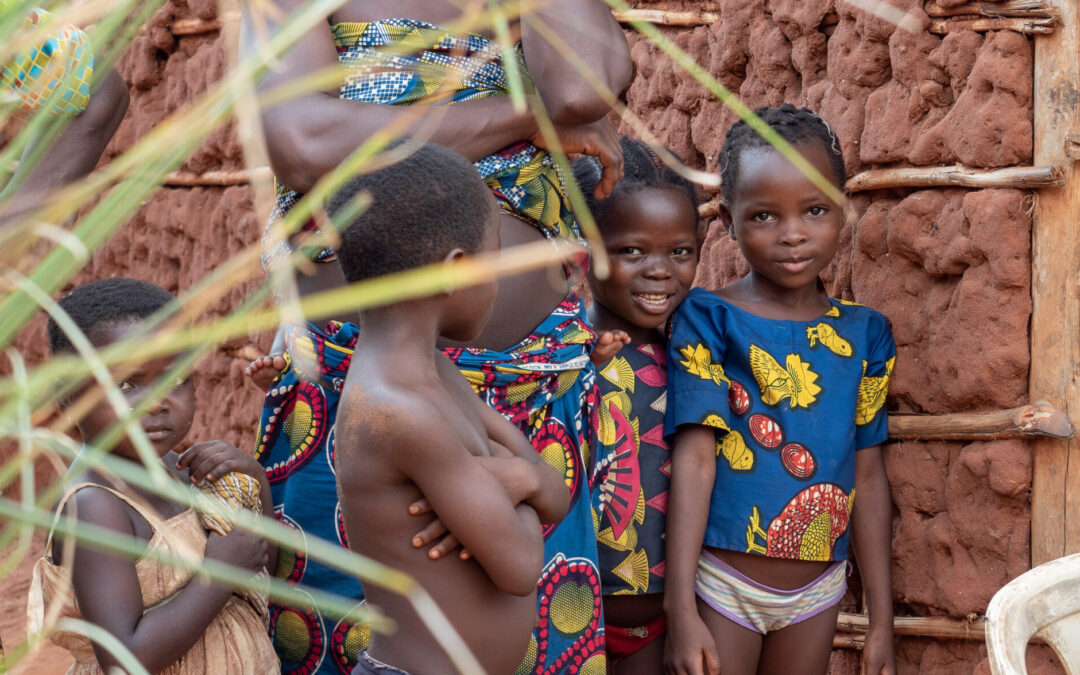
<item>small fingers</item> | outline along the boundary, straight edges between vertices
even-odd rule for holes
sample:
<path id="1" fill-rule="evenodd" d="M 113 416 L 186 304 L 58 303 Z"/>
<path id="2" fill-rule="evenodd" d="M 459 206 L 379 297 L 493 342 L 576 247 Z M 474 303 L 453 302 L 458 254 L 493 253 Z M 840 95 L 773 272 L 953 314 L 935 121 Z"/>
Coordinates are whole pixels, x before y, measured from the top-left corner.
<path id="1" fill-rule="evenodd" d="M 427 499 L 422 497 L 409 506 L 409 511 L 410 515 L 423 515 L 431 512 L 432 510 L 431 506 Z"/>
<path id="2" fill-rule="evenodd" d="M 422 530 L 412 537 L 412 545 L 416 548 L 420 548 L 434 541 L 439 537 L 445 535 L 448 531 L 441 521 L 437 519 L 429 524 Z"/>
<path id="3" fill-rule="evenodd" d="M 448 554 L 460 545 L 457 539 L 452 534 L 448 534 L 428 551 L 428 557 L 433 560 L 438 559 Z"/>

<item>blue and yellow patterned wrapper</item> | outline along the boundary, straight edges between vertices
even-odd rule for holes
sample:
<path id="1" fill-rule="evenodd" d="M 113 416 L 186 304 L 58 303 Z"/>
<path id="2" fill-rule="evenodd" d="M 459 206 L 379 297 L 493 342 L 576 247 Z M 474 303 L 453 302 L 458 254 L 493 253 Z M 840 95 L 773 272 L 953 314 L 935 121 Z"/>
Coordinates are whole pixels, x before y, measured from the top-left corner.
<path id="1" fill-rule="evenodd" d="M 84 32 L 75 26 L 67 25 L 50 27 L 49 32 L 37 35 L 49 21 L 50 13 L 36 8 L 29 11 L 25 20 L 35 39 L 26 48 L 15 53 L 10 60 L 0 65 L 0 85 L 14 94 L 26 111 L 36 111 L 44 105 L 51 103 L 50 111 L 54 113 L 79 114 L 88 106 L 94 59 L 89 39 Z M 6 9 L 7 0 L 0 0 L 0 14 Z"/>

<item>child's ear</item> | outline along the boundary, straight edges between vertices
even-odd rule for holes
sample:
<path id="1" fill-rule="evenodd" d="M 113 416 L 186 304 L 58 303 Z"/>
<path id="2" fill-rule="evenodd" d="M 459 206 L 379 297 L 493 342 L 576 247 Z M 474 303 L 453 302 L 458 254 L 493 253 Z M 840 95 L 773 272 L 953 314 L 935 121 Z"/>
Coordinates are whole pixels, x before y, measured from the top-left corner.
<path id="1" fill-rule="evenodd" d="M 733 220 L 729 204 L 726 200 L 720 200 L 718 203 L 718 215 L 728 235 L 733 241 L 736 240 L 734 229 Z"/>
<path id="2" fill-rule="evenodd" d="M 442 261 L 446 264 L 453 264 L 464 258 L 467 255 L 463 249 L 459 248 L 455 248 L 448 252 Z"/>
<path id="3" fill-rule="evenodd" d="M 448 266 L 452 266 L 467 256 L 466 252 L 460 248 L 454 248 L 443 258 L 443 263 Z M 445 294 L 452 295 L 455 287 L 449 284 L 444 291 Z"/>

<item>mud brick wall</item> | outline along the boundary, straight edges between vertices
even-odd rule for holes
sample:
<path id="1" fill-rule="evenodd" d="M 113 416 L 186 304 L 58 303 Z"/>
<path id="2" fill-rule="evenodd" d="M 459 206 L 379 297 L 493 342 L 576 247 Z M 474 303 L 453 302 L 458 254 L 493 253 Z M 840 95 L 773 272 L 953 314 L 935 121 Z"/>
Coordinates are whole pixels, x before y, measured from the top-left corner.
<path id="1" fill-rule="evenodd" d="M 723 0 L 711 3 L 638 3 L 641 8 L 716 11 L 721 20 L 710 26 L 662 31 L 751 107 L 789 102 L 814 108 L 834 127 L 842 142 L 849 176 L 873 168 L 955 164 L 986 168 L 1031 163 L 1033 42 L 1021 34 L 959 32 L 941 36 L 904 30 L 845 3 L 828 0 Z M 841 250 L 826 280 L 831 293 L 875 307 L 890 317 L 899 351 L 889 410 L 910 413 L 982 412 L 1026 403 L 1029 354 L 1031 195 L 1020 190 L 877 190 L 855 195 Z M 895 507 L 893 530 L 895 608 L 898 614 L 960 617 L 983 613 L 995 590 L 1029 567 L 1031 460 L 1027 446 L 1018 440 L 974 443 L 910 442 L 887 445 L 886 459 Z M 627 95 L 628 107 L 677 153 L 699 168 L 718 171 L 718 155 L 734 116 L 647 40 L 630 35 L 637 75 Z M 967 673 L 988 670 L 982 643 L 903 638 L 897 642 L 901 673 Z M 717 222 L 712 223 L 697 283 L 714 288 L 734 280 L 747 271 L 736 247 Z M 832 664 L 833 673 L 858 673 L 857 653 L 836 651 Z M 921 1 L 888 2 L 927 24 Z M 1032 653 L 1035 672 L 1055 670 L 1045 653 Z M 860 609 L 855 593 L 846 608 Z"/>
<path id="2" fill-rule="evenodd" d="M 663 30 L 751 107 L 788 101 L 817 109 L 841 137 L 849 175 L 871 168 L 961 163 L 978 168 L 1031 163 L 1033 42 L 1020 34 L 958 32 L 943 36 L 902 30 L 847 3 L 831 0 L 721 0 L 712 2 L 637 2 L 640 8 L 713 11 L 721 16 L 714 26 Z M 889 410 L 907 413 L 973 412 L 1012 407 L 1026 402 L 1029 355 L 1031 195 L 1019 190 L 878 190 L 855 195 L 841 250 L 826 280 L 831 293 L 875 307 L 891 318 L 899 352 Z M 960 617 L 982 613 L 995 590 L 1029 566 L 1031 460 L 1024 442 L 1003 441 L 974 443 L 890 443 L 885 453 L 895 507 L 893 530 L 895 605 L 898 614 Z M 173 291 L 185 288 L 259 236 L 249 187 L 160 189 L 78 277 L 77 282 L 110 275 L 129 275 L 153 281 Z M 109 151 L 115 155 L 223 74 L 225 57 L 218 33 L 174 38 L 167 28 L 176 19 L 215 17 L 213 0 L 172 0 L 126 53 L 119 68 L 132 89 L 132 107 Z M 637 75 L 626 96 L 631 111 L 690 164 L 713 172 L 732 114 L 649 42 L 629 33 Z M 244 362 L 220 350 L 204 361 L 196 377 L 199 407 L 192 439 L 218 437 L 251 448 L 260 396 L 241 377 Z M 902 673 L 988 673 L 982 643 L 900 638 L 897 651 Z M 713 222 L 697 283 L 716 288 L 746 272 L 736 247 Z M 241 151 L 230 129 L 215 134 L 183 167 L 193 172 L 241 168 Z M 831 668 L 834 673 L 858 673 L 858 652 L 836 651 Z M 927 25 L 921 0 L 887 0 Z M 1051 658 L 1041 651 L 1030 655 L 1035 672 L 1056 672 Z M 19 342 L 30 354 L 41 354 L 39 325 Z M 213 309 L 219 313 L 239 302 L 243 293 L 237 290 Z M 859 610 L 857 577 L 845 608 Z M 266 348 L 269 335 L 225 345 L 232 349 L 249 341 Z"/>

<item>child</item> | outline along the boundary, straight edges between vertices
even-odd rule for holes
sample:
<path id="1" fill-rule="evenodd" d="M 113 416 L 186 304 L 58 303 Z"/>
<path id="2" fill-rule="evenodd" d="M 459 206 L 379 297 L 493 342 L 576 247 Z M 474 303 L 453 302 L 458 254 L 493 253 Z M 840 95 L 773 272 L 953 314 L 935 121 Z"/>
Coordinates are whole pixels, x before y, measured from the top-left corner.
<path id="1" fill-rule="evenodd" d="M 500 415 L 484 405 L 452 362 L 436 346 L 436 339 L 470 340 L 483 328 L 493 305 L 496 284 L 488 282 L 366 310 L 359 319 L 360 332 L 342 393 L 335 442 L 335 464 L 348 541 L 352 549 L 414 576 L 431 594 L 488 673 L 513 673 L 525 654 L 536 618 L 536 584 L 544 560 L 540 525 L 559 521 L 568 509 L 569 492 L 560 475 L 540 459 L 523 435 Z M 468 255 L 497 250 L 499 243 L 495 202 L 470 163 L 458 154 L 436 145 L 424 145 L 405 160 L 353 180 L 330 202 L 329 212 L 337 214 L 362 191 L 370 192 L 373 203 L 344 230 L 338 256 L 346 280 L 353 282 L 433 263 L 452 266 Z M 457 671 L 405 598 L 371 584 L 366 596 L 397 624 L 393 635 L 373 635 L 369 648 L 360 653 L 354 673 L 448 673 Z M 421 496 L 468 553 L 433 561 L 410 541 L 416 518 L 408 512 Z"/>
<path id="2" fill-rule="evenodd" d="M 149 671 L 179 675 L 191 673 L 258 674 L 278 672 L 278 664 L 265 628 L 265 605 L 258 608 L 226 588 L 195 577 L 195 573 L 139 558 L 104 552 L 76 540 L 68 547 L 50 532 L 44 557 L 36 563 L 28 610 L 32 630 L 40 630 L 49 613 L 81 619 L 106 629 Z M 216 560 L 254 572 L 264 566 L 268 551 L 264 541 L 243 530 L 207 535 L 197 513 L 131 483 L 119 484 L 94 469 L 75 480 L 56 508 L 60 516 L 144 541 L 148 550 Z M 170 475 L 177 480 L 196 483 L 217 481 L 231 471 L 239 471 L 259 486 L 264 510 L 271 504 L 265 473 L 253 458 L 218 440 L 198 443 L 179 456 L 173 451 L 189 433 L 194 416 L 194 393 L 190 377 L 175 382 L 174 388 L 148 410 L 140 425 Z M 176 300 L 171 294 L 151 284 L 129 279 L 104 279 L 75 288 L 58 303 L 98 350 L 128 337 L 146 319 Z M 111 651 L 76 630 L 62 629 L 52 633 L 51 640 L 71 651 L 76 660 L 68 674 L 104 673 L 120 665 Z M 162 357 L 124 368 L 117 387 L 133 409 L 172 366 L 174 358 Z M 102 399 L 76 424 L 84 442 L 92 442 L 117 421 L 112 405 Z M 48 324 L 52 353 L 75 352 L 71 343 L 54 322 Z M 130 439 L 125 436 L 111 451 L 112 456 L 135 463 L 141 461 Z M 94 385 L 87 385 L 60 405 L 66 408 Z"/>
<path id="3" fill-rule="evenodd" d="M 668 673 L 824 673 L 828 665 L 839 603 L 846 586 L 849 522 L 871 617 L 863 656 L 867 673 L 894 672 L 890 568 L 891 503 L 879 445 L 887 439 L 886 390 L 895 360 L 895 347 L 886 318 L 869 308 L 823 296 L 818 276 L 837 252 L 845 209 L 742 121 L 729 130 L 721 156 L 722 220 L 751 267 L 747 276 L 715 293 L 694 288 L 673 316 L 668 352 L 668 402 L 665 432 L 674 440 L 664 602 L 670 641 L 666 664 Z M 839 140 L 825 122 L 812 111 L 787 105 L 755 111 L 840 192 L 845 175 Z"/>
<path id="4" fill-rule="evenodd" d="M 693 185 L 663 165 L 644 143 L 623 137 L 624 175 L 608 199 L 597 201 L 591 195 L 602 174 L 598 161 L 585 157 L 574 162 L 574 172 L 602 235 L 611 264 L 610 275 L 602 281 L 591 274 L 588 279 L 593 298 L 590 317 L 602 343 L 608 335 L 627 335 L 629 342 L 611 359 L 597 364 L 599 401 L 593 423 L 596 436 L 591 482 L 596 486 L 593 503 L 598 515 L 598 543 L 609 664 L 613 673 L 652 675 L 662 671 L 664 619 L 662 604 L 664 581 L 664 541 L 669 451 L 663 438 L 664 402 L 667 381 L 665 352 L 667 320 L 691 288 L 698 260 L 697 199 Z"/>

